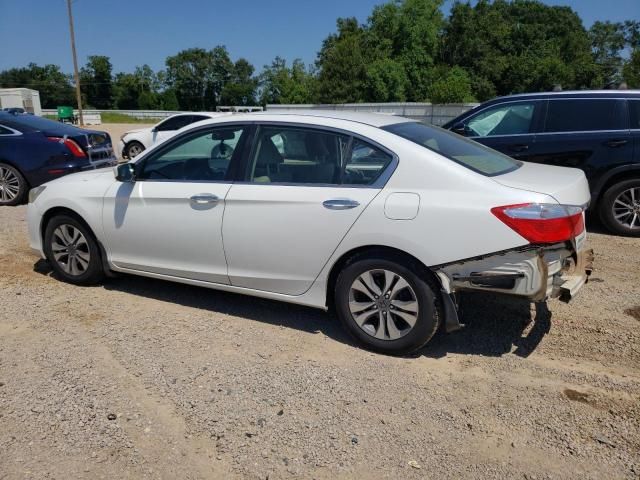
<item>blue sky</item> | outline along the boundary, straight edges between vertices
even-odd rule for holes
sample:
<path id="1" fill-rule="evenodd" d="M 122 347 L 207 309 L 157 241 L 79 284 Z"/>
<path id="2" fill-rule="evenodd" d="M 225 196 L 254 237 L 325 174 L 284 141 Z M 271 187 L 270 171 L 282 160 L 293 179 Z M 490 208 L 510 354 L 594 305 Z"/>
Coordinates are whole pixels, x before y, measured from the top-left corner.
<path id="1" fill-rule="evenodd" d="M 374 6 L 383 2 L 378 0 L 106 0 L 73 0 L 79 64 L 84 64 L 88 55 L 97 54 L 110 56 L 115 71 L 131 71 L 137 65 L 148 64 L 155 69 L 163 68 L 165 58 L 185 48 L 198 47 L 210 48 L 219 44 L 226 45 L 233 59 L 244 57 L 254 64 L 258 71 L 278 54 L 290 61 L 298 57 L 309 63 L 313 62 L 323 39 L 335 29 L 335 21 L 337 17 L 354 16 L 364 22 Z M 40 64 L 50 63 L 59 64 L 66 73 L 72 70 L 65 0 L 0 0 L 0 70 L 33 62 Z M 616 21 L 640 18 L 640 0 L 547 0 L 548 4 L 572 6 L 581 16 L 587 28 L 597 19 Z M 444 9 L 448 13 L 452 0 L 446 2 Z"/>

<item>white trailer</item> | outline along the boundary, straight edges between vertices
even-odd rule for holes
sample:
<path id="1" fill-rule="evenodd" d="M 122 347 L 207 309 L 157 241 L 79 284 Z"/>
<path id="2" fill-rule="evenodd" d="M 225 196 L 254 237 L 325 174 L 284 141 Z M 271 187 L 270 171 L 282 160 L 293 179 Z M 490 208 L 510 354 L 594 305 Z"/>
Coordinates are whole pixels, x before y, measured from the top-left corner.
<path id="1" fill-rule="evenodd" d="M 38 91 L 25 88 L 0 88 L 0 110 L 8 108 L 22 108 L 26 112 L 41 116 L 42 112 L 40 100 L 40 96 Z"/>

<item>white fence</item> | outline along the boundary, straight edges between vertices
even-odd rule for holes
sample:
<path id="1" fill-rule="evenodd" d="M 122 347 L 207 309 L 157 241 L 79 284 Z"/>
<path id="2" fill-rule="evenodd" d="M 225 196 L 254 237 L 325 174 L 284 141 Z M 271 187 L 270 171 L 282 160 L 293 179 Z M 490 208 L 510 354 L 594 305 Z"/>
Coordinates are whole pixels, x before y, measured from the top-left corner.
<path id="1" fill-rule="evenodd" d="M 356 111 L 363 112 L 375 112 L 408 117 L 419 121 L 436 125 L 442 125 L 468 110 L 478 105 L 477 103 L 451 104 L 408 103 L 372 103 L 301 105 L 267 105 L 267 111 L 290 111 L 316 109 L 321 110 Z"/>
<path id="2" fill-rule="evenodd" d="M 407 117 L 436 125 L 441 125 L 479 104 L 474 103 L 452 104 L 408 103 L 357 103 L 352 104 L 300 105 L 267 105 L 266 111 L 290 111 L 316 109 L 369 112 L 376 112 Z M 149 123 L 154 123 L 167 117 L 179 113 L 187 113 L 178 111 L 138 110 L 82 110 L 87 124 L 87 118 L 99 119 L 101 113 L 115 113 L 149 121 Z M 57 111 L 53 109 L 42 109 L 43 115 L 57 115 Z"/>

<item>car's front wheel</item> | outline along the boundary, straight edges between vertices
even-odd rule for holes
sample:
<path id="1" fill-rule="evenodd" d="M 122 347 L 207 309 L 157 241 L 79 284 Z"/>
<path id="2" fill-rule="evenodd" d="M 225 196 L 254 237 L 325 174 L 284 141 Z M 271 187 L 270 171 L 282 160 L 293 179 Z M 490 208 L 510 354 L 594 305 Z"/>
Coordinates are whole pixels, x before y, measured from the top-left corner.
<path id="1" fill-rule="evenodd" d="M 409 354 L 423 347 L 437 331 L 441 317 L 438 307 L 438 293 L 426 274 L 403 260 L 380 258 L 361 258 L 349 263 L 338 276 L 335 289 L 335 305 L 338 316 L 345 327 L 359 342 L 369 349 L 383 353 L 395 355 Z"/>
<path id="2" fill-rule="evenodd" d="M 600 217 L 604 225 L 611 231 L 618 234 L 627 236 L 640 237 L 640 179 L 630 179 L 618 183 L 609 188 L 604 194 L 601 200 L 599 208 L 600 212 Z"/>
<path id="3" fill-rule="evenodd" d="M 17 205 L 22 202 L 25 197 L 28 188 L 26 180 L 16 168 L 6 164 L 0 163 L 0 206 L 12 206 Z"/>
<path id="4" fill-rule="evenodd" d="M 79 285 L 90 285 L 99 282 L 105 276 L 99 247 L 94 235 L 86 225 L 74 217 L 67 215 L 57 215 L 50 220 L 46 226 L 44 238 L 44 252 L 53 270 L 65 281 Z"/>
<path id="5" fill-rule="evenodd" d="M 134 141 L 130 141 L 126 146 L 124 152 L 124 156 L 130 159 L 134 158 L 145 150 L 145 148 L 140 142 Z"/>

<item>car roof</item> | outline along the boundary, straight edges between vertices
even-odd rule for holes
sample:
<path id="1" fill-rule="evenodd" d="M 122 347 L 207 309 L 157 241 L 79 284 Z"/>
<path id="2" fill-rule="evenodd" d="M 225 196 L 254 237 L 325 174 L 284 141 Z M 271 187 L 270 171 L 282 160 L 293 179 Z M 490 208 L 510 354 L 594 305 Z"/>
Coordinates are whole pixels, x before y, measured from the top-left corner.
<path id="1" fill-rule="evenodd" d="M 570 91 L 546 92 L 516 94 L 506 96 L 498 97 L 490 101 L 491 102 L 510 100 L 521 98 L 531 99 L 564 98 L 636 98 L 640 99 L 640 90 L 574 90 Z"/>
<path id="2" fill-rule="evenodd" d="M 260 121 L 265 119 L 265 117 L 274 118 L 282 118 L 283 121 L 295 121 L 296 118 L 302 117 L 311 118 L 341 120 L 364 124 L 378 128 L 399 123 L 414 122 L 416 121 L 408 118 L 384 113 L 369 112 L 340 111 L 334 110 L 295 109 L 285 111 L 271 110 L 260 112 L 241 113 L 233 114 L 232 121 Z"/>

